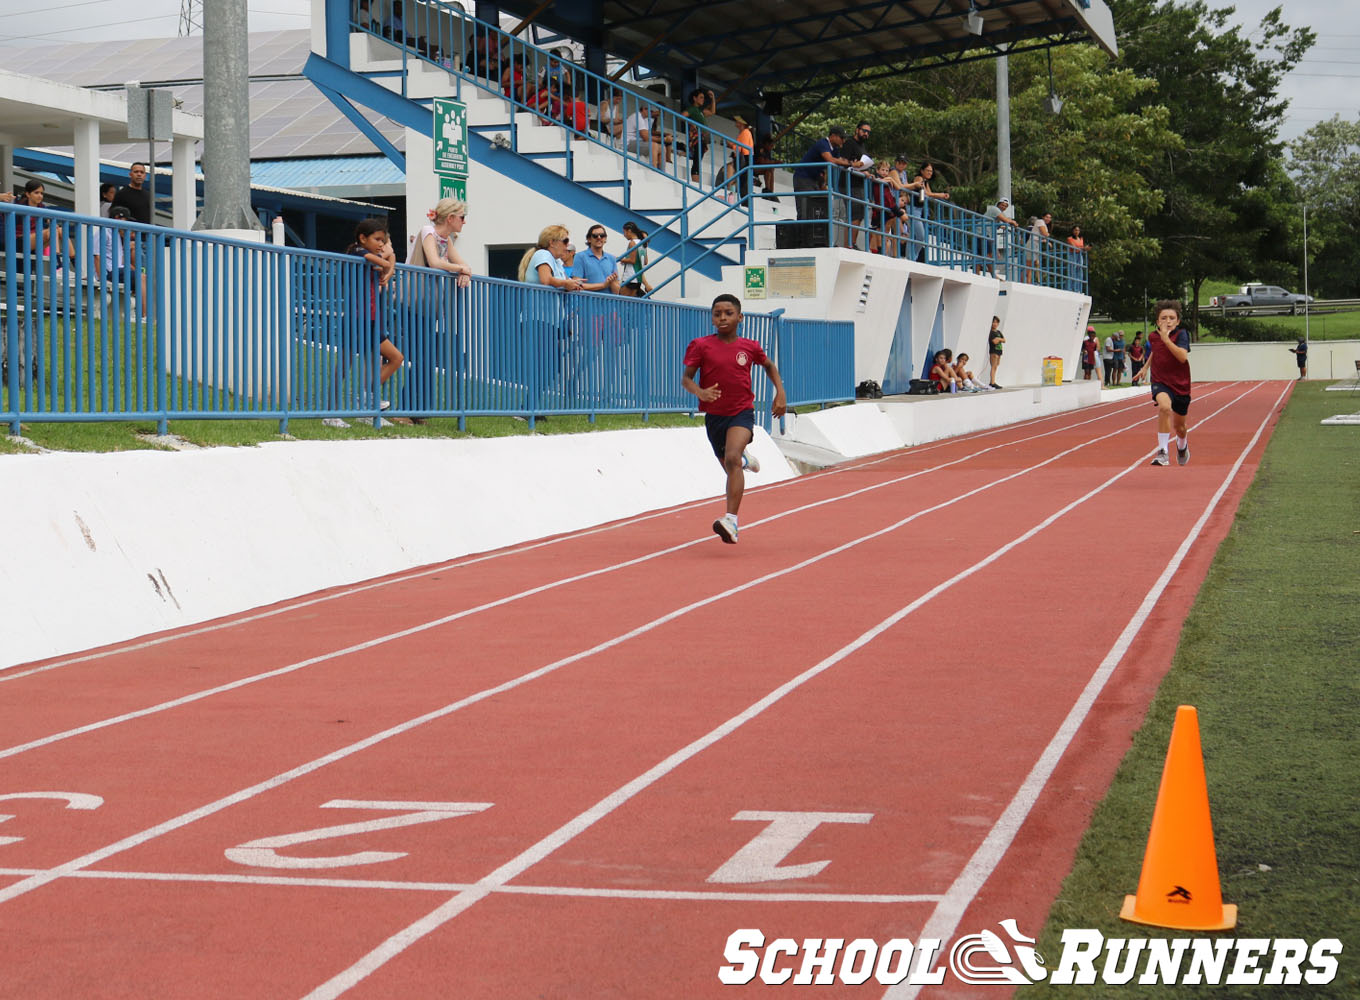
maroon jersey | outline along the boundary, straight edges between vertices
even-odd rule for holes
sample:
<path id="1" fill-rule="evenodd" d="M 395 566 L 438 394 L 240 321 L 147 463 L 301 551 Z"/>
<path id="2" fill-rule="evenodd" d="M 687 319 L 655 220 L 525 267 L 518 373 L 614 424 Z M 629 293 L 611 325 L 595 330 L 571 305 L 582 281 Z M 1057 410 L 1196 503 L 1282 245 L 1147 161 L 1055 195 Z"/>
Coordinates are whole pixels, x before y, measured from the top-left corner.
<path id="1" fill-rule="evenodd" d="M 693 366 L 699 368 L 696 380 L 701 389 L 716 385 L 722 390 L 719 399 L 712 402 L 700 401 L 699 411 L 717 416 L 731 416 L 752 409 L 754 405 L 751 377 L 752 366 L 766 363 L 767 356 L 758 342 L 739 336 L 728 342 L 713 334 L 692 340 L 686 350 L 683 363 L 687 367 Z"/>
<path id="2" fill-rule="evenodd" d="M 1191 373 L 1188 361 L 1182 362 L 1177 360 L 1165 345 L 1159 332 L 1154 331 L 1149 339 L 1148 350 L 1150 373 L 1150 382 L 1163 385 L 1176 395 L 1189 395 L 1191 391 Z M 1176 330 L 1170 335 L 1173 342 L 1186 351 L 1190 351 L 1190 338 L 1187 330 L 1182 327 Z"/>

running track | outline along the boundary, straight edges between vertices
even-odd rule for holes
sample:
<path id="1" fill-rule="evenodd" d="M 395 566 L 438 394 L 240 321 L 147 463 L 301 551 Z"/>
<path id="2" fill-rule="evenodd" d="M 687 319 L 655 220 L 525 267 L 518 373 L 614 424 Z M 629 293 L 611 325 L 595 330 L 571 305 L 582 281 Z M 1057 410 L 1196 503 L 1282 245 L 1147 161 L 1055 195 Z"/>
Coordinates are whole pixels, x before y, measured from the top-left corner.
<path id="1" fill-rule="evenodd" d="M 953 938 L 1012 918 L 1036 935 L 1087 822 L 1171 658 L 1181 625 L 1290 389 L 1286 382 L 1197 385 L 1189 467 L 1150 468 L 1152 410 L 1143 397 L 865 460 L 746 494 L 740 545 L 724 547 L 708 529 L 720 505 L 711 501 L 294 601 L 179 632 L 0 673 L 0 998 L 707 997 L 768 988 L 719 985 L 725 940 L 740 927 L 788 938 Z M 821 995 L 884 996 L 873 980 L 861 987 L 821 986 Z M 922 996 L 967 996 L 954 980 Z"/>

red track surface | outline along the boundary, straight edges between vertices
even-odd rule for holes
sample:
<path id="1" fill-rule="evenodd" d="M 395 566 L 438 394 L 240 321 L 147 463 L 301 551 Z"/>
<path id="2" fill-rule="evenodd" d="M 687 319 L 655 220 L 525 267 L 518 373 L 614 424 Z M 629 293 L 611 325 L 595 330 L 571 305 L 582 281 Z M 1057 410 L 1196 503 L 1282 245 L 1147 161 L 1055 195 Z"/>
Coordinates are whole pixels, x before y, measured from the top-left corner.
<path id="1" fill-rule="evenodd" d="M 747 494 L 739 546 L 723 546 L 707 529 L 718 504 L 706 503 L 353 588 L 70 660 L 0 671 L 0 795 L 60 791 L 98 798 L 0 800 L 0 982 L 1 998 L 692 997 L 741 993 L 717 981 L 727 935 L 744 927 L 787 938 L 952 938 L 1015 917 L 1024 933 L 1037 933 L 1082 832 L 1169 662 L 1185 615 L 1261 453 L 1288 386 L 1255 383 L 1196 387 L 1189 467 L 1150 468 L 1151 407 L 1141 398 L 885 456 Z M 427 822 L 270 845 L 290 833 L 398 817 L 424 809 Z M 830 813 L 761 853 L 774 814 Z M 879 997 L 886 987 L 872 981 L 819 992 Z M 968 996 L 954 979 L 924 995 Z"/>

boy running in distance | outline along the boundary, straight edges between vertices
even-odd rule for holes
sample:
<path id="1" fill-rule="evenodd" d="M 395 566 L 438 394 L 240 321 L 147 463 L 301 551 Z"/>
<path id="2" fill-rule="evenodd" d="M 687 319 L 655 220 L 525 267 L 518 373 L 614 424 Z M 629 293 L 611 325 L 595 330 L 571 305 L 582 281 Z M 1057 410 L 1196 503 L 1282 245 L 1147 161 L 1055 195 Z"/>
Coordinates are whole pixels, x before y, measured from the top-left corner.
<path id="1" fill-rule="evenodd" d="M 740 300 L 732 294 L 719 294 L 712 303 L 713 334 L 690 341 L 684 356 L 683 388 L 699 399 L 710 444 L 727 475 L 726 514 L 713 523 L 713 530 L 725 543 L 736 544 L 738 537 L 738 512 L 744 490 L 744 468 L 758 473 L 759 463 L 744 451 L 753 439 L 754 417 L 754 400 L 751 377 L 754 364 L 763 367 L 775 389 L 771 412 L 778 418 L 786 413 L 786 396 L 777 367 L 755 340 L 737 336 L 742 317 Z M 702 387 L 694 377 L 701 372 Z"/>
<path id="2" fill-rule="evenodd" d="M 1164 300 L 1157 303 L 1155 309 L 1155 328 L 1148 343 L 1148 362 L 1136 378 L 1148 376 L 1154 402 L 1158 412 L 1158 446 L 1151 465 L 1168 466 L 1170 431 L 1175 430 L 1178 465 L 1184 466 L 1189 460 L 1186 418 L 1191 398 L 1191 375 L 1188 357 L 1190 348 L 1189 333 L 1181 323 L 1181 304 L 1174 300 Z"/>

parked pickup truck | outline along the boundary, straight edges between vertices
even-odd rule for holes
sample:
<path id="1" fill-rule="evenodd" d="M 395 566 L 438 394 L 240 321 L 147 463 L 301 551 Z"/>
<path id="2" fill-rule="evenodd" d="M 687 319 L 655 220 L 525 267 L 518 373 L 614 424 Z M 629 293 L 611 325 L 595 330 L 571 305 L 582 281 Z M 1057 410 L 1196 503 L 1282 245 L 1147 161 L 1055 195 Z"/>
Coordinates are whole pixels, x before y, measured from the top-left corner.
<path id="1" fill-rule="evenodd" d="M 1315 301 L 1311 296 L 1290 292 L 1278 286 L 1253 283 L 1241 286 L 1238 293 L 1212 297 L 1211 305 L 1215 307 L 1234 308 L 1273 307 L 1288 307 L 1291 313 L 1297 312 L 1298 306 Z"/>

